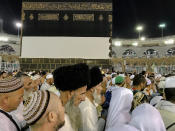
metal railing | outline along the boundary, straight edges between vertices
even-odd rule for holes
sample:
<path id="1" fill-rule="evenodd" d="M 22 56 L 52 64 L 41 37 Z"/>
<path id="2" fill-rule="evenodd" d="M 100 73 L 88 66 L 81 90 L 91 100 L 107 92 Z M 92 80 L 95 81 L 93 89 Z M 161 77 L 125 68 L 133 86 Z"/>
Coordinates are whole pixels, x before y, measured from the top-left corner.
<path id="1" fill-rule="evenodd" d="M 12 72 L 16 70 L 20 70 L 20 64 L 18 63 L 14 63 L 4 62 L 0 62 L 0 71 L 5 71 Z"/>

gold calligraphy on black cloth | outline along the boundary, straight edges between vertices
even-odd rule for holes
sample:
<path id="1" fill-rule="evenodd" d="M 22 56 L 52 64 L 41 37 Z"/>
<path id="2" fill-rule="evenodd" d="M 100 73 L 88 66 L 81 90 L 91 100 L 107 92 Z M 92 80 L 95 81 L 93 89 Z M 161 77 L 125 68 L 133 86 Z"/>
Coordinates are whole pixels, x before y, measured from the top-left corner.
<path id="1" fill-rule="evenodd" d="M 67 11 L 78 11 L 76 10 L 83 11 L 112 11 L 112 3 L 93 2 L 23 2 L 22 5 L 23 10 L 47 10 L 52 11 L 52 10 L 56 11 L 54 10 L 60 11 L 58 10 Z"/>
<path id="2" fill-rule="evenodd" d="M 47 20 L 45 21 L 50 20 L 59 21 L 59 14 L 38 14 L 38 19 L 39 21 L 43 20 Z"/>
<path id="3" fill-rule="evenodd" d="M 94 14 L 73 14 L 73 21 L 94 21 Z"/>

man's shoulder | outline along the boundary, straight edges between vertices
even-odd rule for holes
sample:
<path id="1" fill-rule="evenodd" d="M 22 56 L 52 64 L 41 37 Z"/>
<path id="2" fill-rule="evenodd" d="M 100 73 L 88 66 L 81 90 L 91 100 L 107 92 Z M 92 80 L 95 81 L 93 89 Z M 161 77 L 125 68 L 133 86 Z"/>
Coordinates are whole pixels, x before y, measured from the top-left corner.
<path id="1" fill-rule="evenodd" d="M 175 120 L 175 113 L 173 112 L 167 111 L 169 110 L 164 110 L 158 109 L 160 113 L 162 116 L 166 116 L 167 118 L 171 118 Z"/>
<path id="2" fill-rule="evenodd" d="M 7 116 L 2 113 L 0 113 L 0 131 L 16 131 L 16 127 L 14 125 Z"/>

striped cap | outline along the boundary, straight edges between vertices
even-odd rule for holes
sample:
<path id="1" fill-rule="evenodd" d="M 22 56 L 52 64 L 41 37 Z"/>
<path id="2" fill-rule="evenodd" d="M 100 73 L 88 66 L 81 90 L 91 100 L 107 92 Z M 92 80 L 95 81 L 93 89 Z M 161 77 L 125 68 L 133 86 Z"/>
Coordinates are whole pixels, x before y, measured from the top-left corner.
<path id="1" fill-rule="evenodd" d="M 24 118 L 28 125 L 32 125 L 36 123 L 43 115 L 46 111 L 50 100 L 50 92 L 46 90 L 47 91 L 40 91 L 34 92 L 31 96 L 26 99 L 24 103 L 23 114 Z"/>
<path id="2" fill-rule="evenodd" d="M 1 80 L 0 81 L 0 93 L 9 93 L 17 90 L 23 87 L 23 83 L 22 83 L 21 79 L 14 77 L 9 77 L 9 78 Z"/>

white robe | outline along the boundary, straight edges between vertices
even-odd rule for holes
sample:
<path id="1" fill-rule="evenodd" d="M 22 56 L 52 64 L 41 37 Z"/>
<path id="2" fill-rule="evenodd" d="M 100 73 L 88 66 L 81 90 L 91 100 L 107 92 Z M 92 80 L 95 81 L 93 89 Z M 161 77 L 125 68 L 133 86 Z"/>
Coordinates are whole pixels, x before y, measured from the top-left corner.
<path id="1" fill-rule="evenodd" d="M 132 117 L 131 120 L 129 124 L 135 127 L 141 131 L 166 131 L 164 123 L 158 110 L 151 105 L 146 103 L 142 104 L 135 108 L 132 113 Z"/>
<path id="2" fill-rule="evenodd" d="M 175 104 L 172 103 L 168 101 L 162 100 L 160 101 L 159 102 L 156 106 L 157 109 L 159 110 L 164 122 L 166 127 L 167 127 L 173 123 L 175 123 Z M 166 131 L 175 131 L 175 125 L 173 126 Z"/>
<path id="3" fill-rule="evenodd" d="M 6 116 L 4 114 L 0 113 L 0 131 L 17 131 L 17 129 L 13 122 Z"/>
<path id="4" fill-rule="evenodd" d="M 82 129 L 81 127 L 80 131 L 103 131 L 105 123 L 105 120 L 101 118 L 99 119 L 98 120 L 98 116 L 95 104 L 92 104 L 90 100 L 89 100 L 86 96 L 85 101 L 81 102 L 79 106 L 80 109 L 82 114 Z"/>
<path id="5" fill-rule="evenodd" d="M 110 128 L 117 126 L 119 124 L 126 124 L 130 121 L 131 117 L 130 112 L 131 107 L 133 98 L 133 94 L 132 91 L 126 88 L 120 87 L 121 88 L 116 88 L 116 89 L 112 91 L 112 95 L 109 108 L 108 111 L 108 113 L 106 125 L 106 129 L 107 131 L 109 127 Z"/>
<path id="6" fill-rule="evenodd" d="M 65 125 L 57 131 L 74 131 L 74 130 L 71 125 L 71 123 L 68 115 L 66 113 L 65 116 Z"/>
<path id="7" fill-rule="evenodd" d="M 104 131 L 139 131 L 139 130 L 132 126 L 127 124 L 122 124 L 120 125 L 119 123 L 119 125 L 109 128 L 106 130 Z"/>
<path id="8" fill-rule="evenodd" d="M 160 113 L 163 119 L 164 123 L 166 127 L 166 128 L 172 124 L 173 123 L 175 123 L 175 113 L 164 110 L 159 110 Z M 175 131 L 175 125 L 173 126 L 166 131 Z"/>

